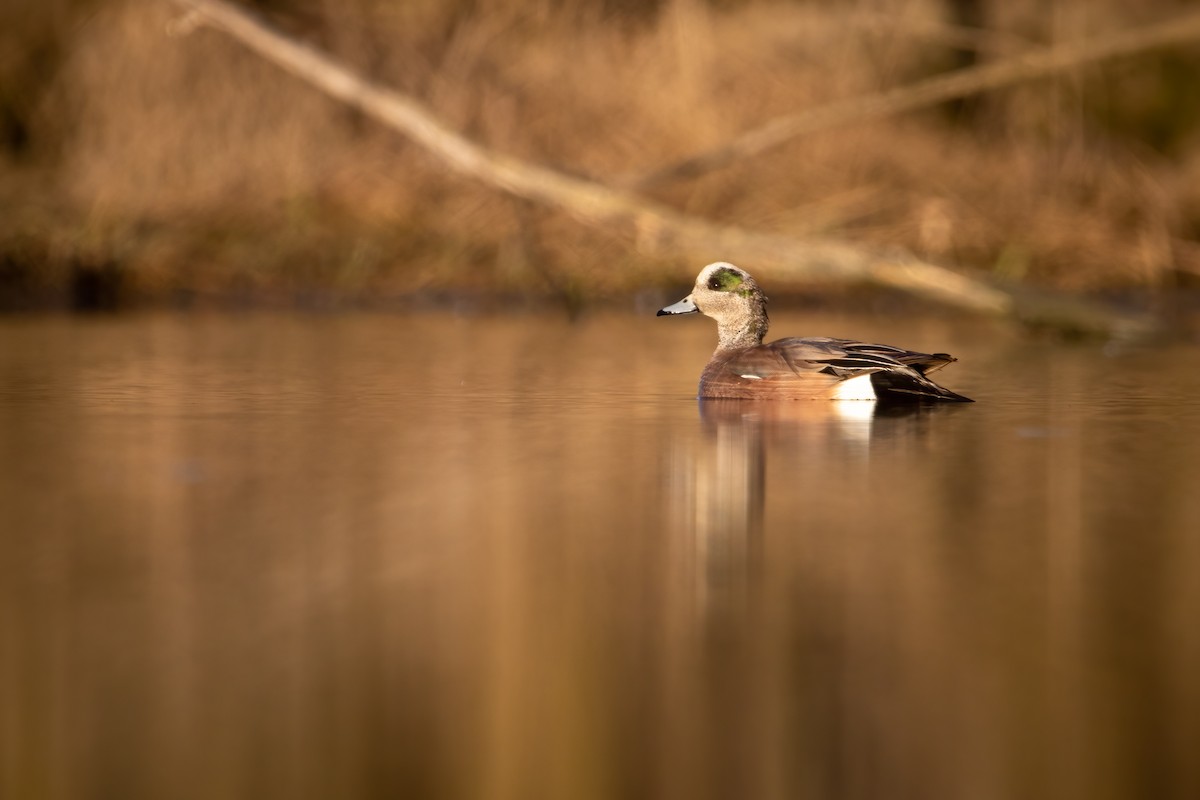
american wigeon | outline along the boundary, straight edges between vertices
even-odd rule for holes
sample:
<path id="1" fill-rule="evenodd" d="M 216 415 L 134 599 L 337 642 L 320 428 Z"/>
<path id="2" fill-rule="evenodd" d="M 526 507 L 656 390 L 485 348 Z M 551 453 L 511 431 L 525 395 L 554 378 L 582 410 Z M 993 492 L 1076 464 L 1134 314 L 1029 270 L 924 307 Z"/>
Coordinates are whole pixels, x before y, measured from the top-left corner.
<path id="1" fill-rule="evenodd" d="M 885 345 L 830 338 L 786 338 L 763 344 L 768 325 L 765 296 L 749 273 L 727 262 L 711 263 L 700 272 L 692 292 L 686 298 L 657 312 L 659 316 L 700 312 L 718 322 L 718 347 L 700 377 L 699 394 L 701 398 L 878 400 L 895 402 L 932 401 L 973 402 L 968 398 L 941 387 L 928 378 L 929 374 L 957 359 L 945 353 L 926 354 Z"/>

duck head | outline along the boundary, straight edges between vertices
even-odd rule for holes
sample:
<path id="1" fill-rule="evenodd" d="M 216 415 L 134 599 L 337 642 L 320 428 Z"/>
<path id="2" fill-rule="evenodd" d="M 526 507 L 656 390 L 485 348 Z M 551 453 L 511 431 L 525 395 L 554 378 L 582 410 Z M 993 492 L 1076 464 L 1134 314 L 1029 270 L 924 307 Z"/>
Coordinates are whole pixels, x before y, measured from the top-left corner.
<path id="1" fill-rule="evenodd" d="M 719 337 L 718 350 L 736 349 L 761 345 L 768 328 L 766 305 L 767 299 L 753 278 L 745 271 L 727 262 L 716 262 L 705 267 L 700 273 L 691 293 L 682 300 L 659 310 L 657 316 L 700 313 L 717 320 Z"/>

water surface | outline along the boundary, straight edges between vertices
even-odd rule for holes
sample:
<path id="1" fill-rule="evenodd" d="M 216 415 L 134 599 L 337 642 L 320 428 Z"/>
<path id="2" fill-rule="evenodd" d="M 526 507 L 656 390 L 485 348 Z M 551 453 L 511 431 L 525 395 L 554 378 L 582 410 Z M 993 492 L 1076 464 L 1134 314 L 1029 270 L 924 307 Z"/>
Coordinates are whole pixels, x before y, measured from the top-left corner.
<path id="1" fill-rule="evenodd" d="M 716 336 L 708 320 L 595 315 L 573 324 L 554 316 L 165 316 L 0 319 L 0 796 L 16 798 L 325 798 L 334 797 L 661 798 L 1200 797 L 1200 354 L 1193 348 L 1130 349 L 1037 342 L 992 322 L 774 316 L 775 332 L 861 337 L 960 356 L 938 379 L 980 402 L 909 413 L 873 413 L 869 405 L 697 403 L 693 387 Z"/>

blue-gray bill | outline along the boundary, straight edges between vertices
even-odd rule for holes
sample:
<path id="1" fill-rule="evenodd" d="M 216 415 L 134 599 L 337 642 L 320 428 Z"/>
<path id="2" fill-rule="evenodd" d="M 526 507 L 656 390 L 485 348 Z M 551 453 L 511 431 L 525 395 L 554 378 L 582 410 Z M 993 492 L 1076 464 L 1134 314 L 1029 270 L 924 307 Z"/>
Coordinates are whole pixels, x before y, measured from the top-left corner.
<path id="1" fill-rule="evenodd" d="M 664 307 L 657 312 L 656 316 L 673 315 L 694 313 L 698 313 L 699 309 L 689 296 L 680 301 L 671 305 Z"/>

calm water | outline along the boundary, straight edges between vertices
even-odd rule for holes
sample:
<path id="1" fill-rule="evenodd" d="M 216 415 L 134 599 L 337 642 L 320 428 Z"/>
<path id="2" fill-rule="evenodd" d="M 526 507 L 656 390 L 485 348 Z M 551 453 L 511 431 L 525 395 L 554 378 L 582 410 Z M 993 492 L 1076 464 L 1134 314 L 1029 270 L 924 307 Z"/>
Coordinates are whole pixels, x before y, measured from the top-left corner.
<path id="1" fill-rule="evenodd" d="M 1200 350 L 1180 347 L 1155 351 L 1044 344 L 992 323 L 791 317 L 776 313 L 775 332 L 858 336 L 960 356 L 938 379 L 980 402 L 903 415 L 871 415 L 863 405 L 699 405 L 691 393 L 716 335 L 709 320 L 626 316 L 456 318 L 449 315 L 64 318 L 0 319 L 0 798 L 23 798 L 1198 798 L 1200 783 Z"/>

